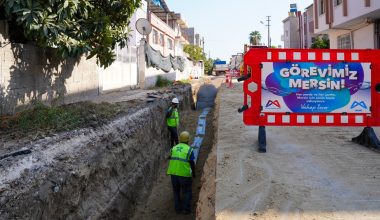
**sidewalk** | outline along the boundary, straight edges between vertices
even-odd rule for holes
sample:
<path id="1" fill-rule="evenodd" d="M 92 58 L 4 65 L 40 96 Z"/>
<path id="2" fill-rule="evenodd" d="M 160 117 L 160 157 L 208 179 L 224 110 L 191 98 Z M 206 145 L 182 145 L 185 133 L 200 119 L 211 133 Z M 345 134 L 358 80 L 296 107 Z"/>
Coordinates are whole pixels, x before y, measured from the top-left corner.
<path id="1" fill-rule="evenodd" d="M 102 94 L 98 94 L 100 95 L 91 101 L 93 102 L 98 103 L 106 102 L 113 103 L 123 102 L 138 99 L 142 99 L 146 98 L 148 93 L 151 93 L 157 91 L 155 90 L 154 90 L 134 89 L 134 90 L 115 91 L 107 93 Z"/>
<path id="2" fill-rule="evenodd" d="M 159 90 L 164 89 L 162 88 L 156 88 L 154 89 L 138 89 L 119 91 L 114 91 L 102 94 L 99 94 L 99 96 L 93 99 L 92 102 L 99 103 L 105 102 L 114 103 L 122 102 L 139 99 L 146 99 L 148 93 L 153 93 L 158 91 Z M 200 86 L 206 82 L 211 80 L 213 76 L 205 76 L 199 79 L 193 79 L 190 81 L 191 87 L 192 85 L 193 94 L 197 91 Z"/>

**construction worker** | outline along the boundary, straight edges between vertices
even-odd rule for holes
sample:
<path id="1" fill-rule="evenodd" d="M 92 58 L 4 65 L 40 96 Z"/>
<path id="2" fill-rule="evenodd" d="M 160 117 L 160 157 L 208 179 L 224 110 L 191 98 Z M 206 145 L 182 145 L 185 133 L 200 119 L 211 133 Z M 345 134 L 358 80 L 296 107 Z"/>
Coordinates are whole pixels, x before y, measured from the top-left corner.
<path id="1" fill-rule="evenodd" d="M 176 213 L 191 214 L 192 186 L 192 177 L 195 177 L 195 165 L 194 158 L 193 149 L 188 145 L 190 137 L 189 132 L 185 131 L 180 134 L 179 141 L 180 139 L 180 144 L 174 146 L 171 150 L 170 162 L 168 167 L 167 174 L 171 176 L 171 180 L 173 189 L 175 208 Z M 182 198 L 181 195 L 181 190 L 182 192 Z"/>
<path id="2" fill-rule="evenodd" d="M 178 107 L 179 101 L 177 98 L 173 98 L 172 101 L 171 105 L 167 111 L 166 115 L 167 123 L 168 128 L 171 136 L 171 147 L 172 147 L 178 144 L 178 130 L 177 130 L 179 123 L 179 118 Z"/>

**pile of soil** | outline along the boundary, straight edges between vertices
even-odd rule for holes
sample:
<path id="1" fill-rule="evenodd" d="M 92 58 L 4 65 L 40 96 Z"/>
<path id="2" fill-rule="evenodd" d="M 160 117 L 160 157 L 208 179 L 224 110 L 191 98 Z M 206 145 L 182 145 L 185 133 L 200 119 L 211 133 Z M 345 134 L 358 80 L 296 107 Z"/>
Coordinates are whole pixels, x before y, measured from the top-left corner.
<path id="1" fill-rule="evenodd" d="M 70 105 L 69 109 L 79 109 L 92 115 L 77 127 L 72 127 L 67 131 L 59 132 L 55 126 L 47 127 L 42 126 L 28 130 L 17 130 L 17 126 L 9 122 L 18 118 L 4 118 L 1 125 L 8 126 L 9 132 L 2 131 L 1 153 L 8 154 L 26 148 L 30 150 L 29 154 L 8 157 L 0 160 L 0 217 L 8 219 L 129 219 L 134 212 L 137 201 L 141 201 L 149 195 L 154 181 L 157 177 L 159 165 L 163 161 L 170 144 L 165 121 L 165 111 L 170 103 L 171 98 L 175 96 L 180 99 L 180 111 L 184 113 L 183 120 L 188 119 L 188 112 L 192 103 L 190 85 L 177 85 L 165 91 L 150 94 L 144 99 L 112 105 L 97 105 L 89 111 L 83 103 Z M 30 110 L 30 116 L 37 111 Z"/>

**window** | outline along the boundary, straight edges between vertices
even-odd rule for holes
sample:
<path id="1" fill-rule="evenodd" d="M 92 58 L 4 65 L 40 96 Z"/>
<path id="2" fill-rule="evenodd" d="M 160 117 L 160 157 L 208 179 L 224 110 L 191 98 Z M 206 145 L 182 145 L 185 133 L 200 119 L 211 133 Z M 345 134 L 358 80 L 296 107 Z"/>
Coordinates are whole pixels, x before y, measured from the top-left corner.
<path id="1" fill-rule="evenodd" d="M 172 39 L 168 38 L 167 41 L 167 45 L 168 49 L 172 50 L 173 48 L 173 43 Z"/>
<path id="2" fill-rule="evenodd" d="M 320 0 L 319 9 L 319 14 L 321 15 L 325 13 L 326 9 L 325 6 L 326 8 L 325 1 L 326 0 Z"/>
<path id="3" fill-rule="evenodd" d="M 341 2 L 344 0 L 334 0 L 334 5 L 337 6 L 343 3 Z"/>
<path id="4" fill-rule="evenodd" d="M 351 49 L 351 38 L 350 34 L 344 34 L 346 35 L 342 35 L 338 36 L 337 41 L 338 41 L 337 44 L 338 42 L 337 48 L 340 49 Z"/>
<path id="5" fill-rule="evenodd" d="M 157 30 L 153 30 L 153 44 L 158 44 L 158 31 Z"/>
<path id="6" fill-rule="evenodd" d="M 162 46 L 166 45 L 165 44 L 164 39 L 164 35 L 161 33 L 160 32 L 159 44 Z"/>

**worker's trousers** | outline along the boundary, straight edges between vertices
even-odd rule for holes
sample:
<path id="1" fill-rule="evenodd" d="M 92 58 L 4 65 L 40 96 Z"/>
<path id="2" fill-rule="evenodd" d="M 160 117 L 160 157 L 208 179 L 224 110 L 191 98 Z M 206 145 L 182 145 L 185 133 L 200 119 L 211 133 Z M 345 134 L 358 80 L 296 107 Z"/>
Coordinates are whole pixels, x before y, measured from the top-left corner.
<path id="1" fill-rule="evenodd" d="M 169 147 L 172 147 L 178 144 L 179 144 L 178 135 L 177 127 L 172 127 L 168 126 L 169 132 L 170 132 L 171 140 L 171 146 Z"/>
<path id="2" fill-rule="evenodd" d="M 183 177 L 179 176 L 171 175 L 171 179 L 173 190 L 174 199 L 175 207 L 175 211 L 178 213 L 184 212 L 185 213 L 190 213 L 191 211 L 192 190 L 192 178 L 190 177 Z"/>

